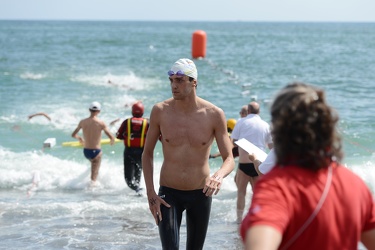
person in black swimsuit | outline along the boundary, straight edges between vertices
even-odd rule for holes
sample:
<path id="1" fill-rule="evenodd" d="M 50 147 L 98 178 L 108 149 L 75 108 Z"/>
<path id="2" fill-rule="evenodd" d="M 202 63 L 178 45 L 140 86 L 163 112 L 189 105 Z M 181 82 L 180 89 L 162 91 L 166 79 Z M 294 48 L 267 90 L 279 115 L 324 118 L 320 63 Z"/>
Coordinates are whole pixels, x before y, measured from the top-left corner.
<path id="1" fill-rule="evenodd" d="M 212 196 L 219 192 L 223 179 L 234 169 L 234 161 L 231 151 L 232 145 L 226 130 L 226 120 L 223 110 L 196 95 L 197 81 L 197 72 L 194 62 L 189 59 L 179 59 L 171 68 L 168 74 L 173 97 L 154 105 L 150 117 L 150 124 L 142 158 L 142 164 L 147 193 L 149 208 L 159 228 L 159 232 L 163 249 L 179 249 L 179 234 L 182 217 L 184 212 L 186 213 L 186 220 L 187 238 L 186 249 L 196 250 L 203 249 L 204 242 L 206 236 L 211 208 Z M 164 157 L 160 172 L 159 194 L 156 193 L 153 180 L 153 158 L 155 146 L 160 137 Z M 222 166 L 214 173 L 210 174 L 209 160 L 210 148 L 215 138 L 223 160 Z"/>
<path id="2" fill-rule="evenodd" d="M 254 144 L 256 146 L 263 150 L 267 148 L 271 149 L 273 146 L 271 132 L 269 124 L 260 117 L 260 106 L 257 102 L 253 101 L 248 104 L 248 115 L 238 121 L 232 132 L 231 137 L 234 142 L 243 138 Z M 253 164 L 248 157 L 248 153 L 240 147 L 239 149 L 238 171 L 237 171 L 235 179 L 237 188 L 237 223 L 241 223 L 242 219 L 246 200 L 247 187 L 249 182 L 253 190 L 255 182 L 258 178 L 258 174 Z"/>

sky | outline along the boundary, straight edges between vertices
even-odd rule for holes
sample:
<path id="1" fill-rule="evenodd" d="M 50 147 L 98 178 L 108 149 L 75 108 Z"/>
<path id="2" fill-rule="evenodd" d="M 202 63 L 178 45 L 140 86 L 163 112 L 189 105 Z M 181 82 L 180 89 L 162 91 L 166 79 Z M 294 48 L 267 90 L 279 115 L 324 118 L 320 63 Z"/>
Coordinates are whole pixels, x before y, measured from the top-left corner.
<path id="1" fill-rule="evenodd" d="M 119 20 L 152 21 L 237 21 L 302 22 L 375 22 L 375 0 L 251 0 L 195 0 L 181 1 L 159 0 L 37 0 L 0 0 L 0 20 Z"/>

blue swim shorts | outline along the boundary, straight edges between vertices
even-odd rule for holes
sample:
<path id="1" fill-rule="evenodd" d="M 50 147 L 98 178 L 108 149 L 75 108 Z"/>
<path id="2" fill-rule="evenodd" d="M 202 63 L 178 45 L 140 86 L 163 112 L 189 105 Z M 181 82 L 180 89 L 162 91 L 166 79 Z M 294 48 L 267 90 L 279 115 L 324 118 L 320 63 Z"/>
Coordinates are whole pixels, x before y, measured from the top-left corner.
<path id="1" fill-rule="evenodd" d="M 91 160 L 95 158 L 101 151 L 101 149 L 90 149 L 84 148 L 83 151 L 85 157 L 89 160 Z"/>

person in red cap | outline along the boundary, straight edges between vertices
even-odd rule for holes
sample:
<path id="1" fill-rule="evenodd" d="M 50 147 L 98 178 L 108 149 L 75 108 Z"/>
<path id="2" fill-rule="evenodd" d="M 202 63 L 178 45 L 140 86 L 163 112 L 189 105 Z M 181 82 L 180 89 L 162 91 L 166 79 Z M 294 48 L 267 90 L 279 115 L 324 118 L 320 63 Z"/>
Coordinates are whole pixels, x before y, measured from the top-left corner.
<path id="1" fill-rule="evenodd" d="M 144 113 L 144 106 L 142 102 L 138 101 L 132 105 L 132 117 L 124 120 L 117 132 L 116 135 L 117 138 L 124 141 L 125 148 L 123 158 L 124 156 L 124 176 L 126 184 L 139 195 L 141 195 L 140 181 L 142 172 L 142 162 L 141 160 L 146 137 L 149 126 L 149 123 L 147 119 L 142 117 Z"/>

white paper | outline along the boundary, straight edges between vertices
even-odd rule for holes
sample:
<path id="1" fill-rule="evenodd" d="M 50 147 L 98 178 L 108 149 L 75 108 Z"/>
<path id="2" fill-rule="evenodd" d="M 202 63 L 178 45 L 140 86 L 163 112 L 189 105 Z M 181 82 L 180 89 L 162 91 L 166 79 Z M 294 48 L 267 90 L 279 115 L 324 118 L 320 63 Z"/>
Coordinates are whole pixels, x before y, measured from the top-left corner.
<path id="1" fill-rule="evenodd" d="M 254 153 L 257 159 L 262 162 L 266 159 L 267 155 L 264 151 L 259 148 L 244 138 L 234 142 L 244 150 L 250 154 L 250 153 Z"/>

